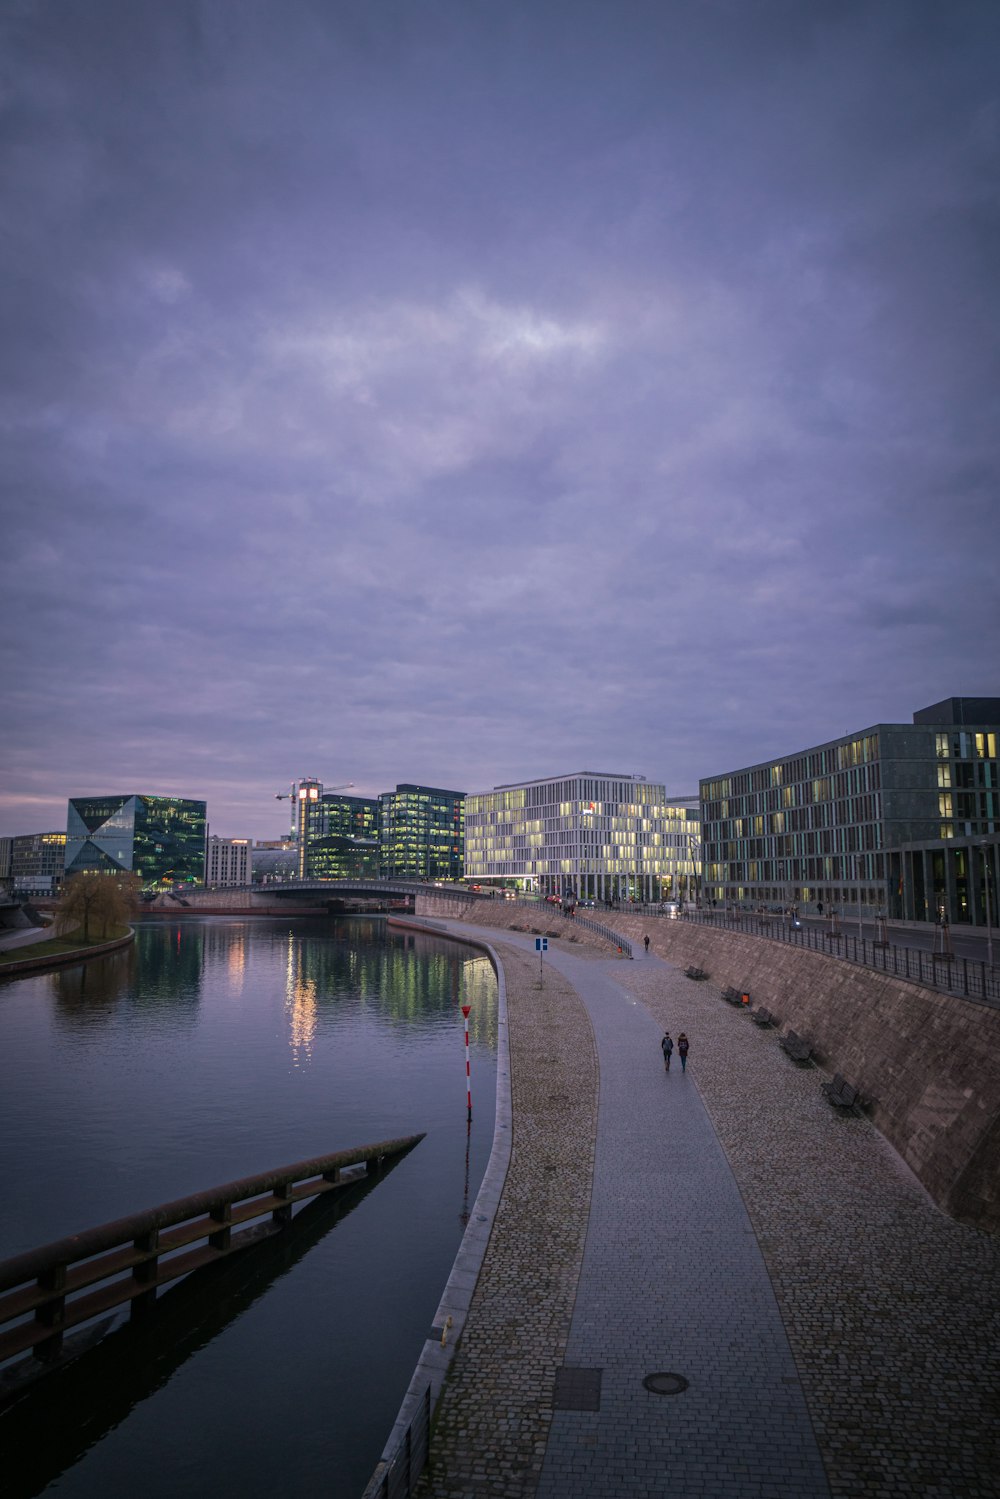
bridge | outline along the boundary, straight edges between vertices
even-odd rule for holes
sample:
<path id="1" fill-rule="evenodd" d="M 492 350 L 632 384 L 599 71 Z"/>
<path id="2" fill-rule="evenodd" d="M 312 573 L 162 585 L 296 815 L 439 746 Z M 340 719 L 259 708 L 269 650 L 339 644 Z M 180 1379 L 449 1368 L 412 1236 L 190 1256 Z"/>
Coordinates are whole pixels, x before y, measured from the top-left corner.
<path id="1" fill-rule="evenodd" d="M 341 909 L 354 905 L 372 906 L 377 903 L 381 909 L 414 913 L 450 915 L 459 914 L 478 901 L 490 902 L 490 896 L 470 891 L 463 886 L 408 880 L 376 879 L 306 879 L 257 886 L 163 893 L 143 907 L 143 911 L 180 913 L 185 909 L 196 912 L 274 911 L 275 907 L 325 906 L 330 909 Z"/>

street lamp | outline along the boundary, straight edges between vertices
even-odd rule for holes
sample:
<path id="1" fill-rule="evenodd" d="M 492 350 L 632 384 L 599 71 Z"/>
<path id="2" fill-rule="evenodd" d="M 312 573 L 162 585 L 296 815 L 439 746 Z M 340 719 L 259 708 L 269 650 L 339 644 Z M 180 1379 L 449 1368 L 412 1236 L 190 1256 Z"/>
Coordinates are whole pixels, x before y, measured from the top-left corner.
<path id="1" fill-rule="evenodd" d="M 991 971 L 993 967 L 993 945 L 990 888 L 990 867 L 991 861 L 989 856 L 990 844 L 985 838 L 981 843 L 984 870 L 987 934 L 987 961 Z"/>

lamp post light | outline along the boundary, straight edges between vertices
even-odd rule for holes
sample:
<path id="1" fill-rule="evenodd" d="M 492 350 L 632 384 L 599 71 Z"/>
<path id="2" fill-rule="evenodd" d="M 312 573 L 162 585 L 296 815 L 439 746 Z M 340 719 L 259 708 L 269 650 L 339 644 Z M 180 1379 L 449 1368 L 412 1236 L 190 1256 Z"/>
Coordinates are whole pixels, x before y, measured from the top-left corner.
<path id="1" fill-rule="evenodd" d="M 993 948 L 990 886 L 991 862 L 989 855 L 990 845 L 987 840 L 982 840 L 981 845 L 984 869 L 987 934 L 987 961 L 991 972 L 993 968 Z"/>

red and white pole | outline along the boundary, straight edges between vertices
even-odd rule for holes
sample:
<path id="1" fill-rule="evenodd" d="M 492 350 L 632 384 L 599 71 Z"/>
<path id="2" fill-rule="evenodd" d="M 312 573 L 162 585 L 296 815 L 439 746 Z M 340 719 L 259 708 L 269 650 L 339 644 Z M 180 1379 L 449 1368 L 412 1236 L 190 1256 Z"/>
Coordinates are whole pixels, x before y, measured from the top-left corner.
<path id="1" fill-rule="evenodd" d="M 469 1033 L 468 1019 L 472 1005 L 461 1005 L 464 1021 L 465 1056 L 466 1070 L 467 1098 L 467 1118 L 471 1121 L 472 1113 Z"/>

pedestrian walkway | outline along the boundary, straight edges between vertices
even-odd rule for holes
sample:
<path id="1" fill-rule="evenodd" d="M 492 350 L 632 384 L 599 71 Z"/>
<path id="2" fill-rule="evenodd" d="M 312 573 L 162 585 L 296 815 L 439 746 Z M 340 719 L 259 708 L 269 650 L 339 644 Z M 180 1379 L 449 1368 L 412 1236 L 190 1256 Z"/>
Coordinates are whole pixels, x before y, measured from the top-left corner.
<path id="1" fill-rule="evenodd" d="M 564 1364 L 596 1372 L 594 1409 L 554 1411 L 538 1493 L 539 1499 L 581 1499 L 587 1495 L 642 1499 L 669 1493 L 697 1498 L 728 1493 L 805 1499 L 830 1494 L 798 1378 L 766 1268 L 733 1175 L 698 1092 L 696 1042 L 685 1073 L 675 1053 L 669 1073 L 661 1065 L 660 1031 L 648 1012 L 615 981 L 620 969 L 559 956 L 554 959 L 582 998 L 594 1029 L 600 1072 L 598 1138 L 586 1249 Z M 679 1375 L 680 1392 L 659 1394 L 644 1387 L 646 1376 Z"/>
<path id="2" fill-rule="evenodd" d="M 20 928 L 0 929 L 0 951 L 6 951 L 36 944 L 42 941 L 49 940 L 53 935 L 52 927 L 26 927 Z"/>
<path id="3" fill-rule="evenodd" d="M 1000 1366 L 1000 1243 L 941 1214 L 868 1119 L 837 1115 L 821 1094 L 822 1073 L 795 1068 L 767 1030 L 637 944 L 636 962 L 550 943 L 545 994 L 538 993 L 532 939 L 492 929 L 481 934 L 498 947 L 507 978 L 514 1111 L 510 1169 L 466 1326 L 439 1409 L 424 1493 L 438 1499 L 492 1495 L 512 1499 L 661 1499 L 897 1496 L 901 1499 L 996 1499 L 1000 1494 Z M 658 1042 L 664 1028 L 692 1037 L 688 1072 L 664 1071 Z M 674 1395 L 647 1389 L 642 1380 L 656 1374 L 677 1376 Z M 593 1171 L 581 1168 L 593 1132 Z"/>

